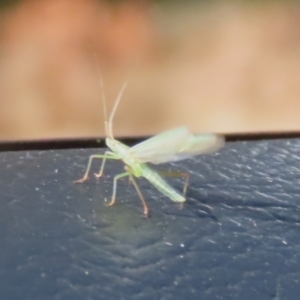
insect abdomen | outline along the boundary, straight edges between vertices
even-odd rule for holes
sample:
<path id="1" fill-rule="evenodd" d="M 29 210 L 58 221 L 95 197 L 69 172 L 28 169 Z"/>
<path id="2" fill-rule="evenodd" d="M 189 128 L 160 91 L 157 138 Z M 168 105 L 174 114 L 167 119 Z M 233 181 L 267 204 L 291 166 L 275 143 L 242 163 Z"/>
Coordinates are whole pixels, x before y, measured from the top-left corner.
<path id="1" fill-rule="evenodd" d="M 143 176 L 150 182 L 161 192 L 168 197 L 173 201 L 178 202 L 185 202 L 185 198 L 180 194 L 176 191 L 156 173 L 149 168 L 148 166 L 144 165 L 143 170 Z"/>

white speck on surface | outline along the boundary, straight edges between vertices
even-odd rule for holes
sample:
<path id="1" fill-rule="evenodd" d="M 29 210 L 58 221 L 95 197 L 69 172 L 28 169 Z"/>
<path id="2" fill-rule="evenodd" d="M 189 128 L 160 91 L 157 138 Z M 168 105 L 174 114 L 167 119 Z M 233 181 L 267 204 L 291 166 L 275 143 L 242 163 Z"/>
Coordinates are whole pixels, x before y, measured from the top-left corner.
<path id="1" fill-rule="evenodd" d="M 186 246 L 182 243 L 181 242 L 180 247 L 184 248 Z"/>
<path id="2" fill-rule="evenodd" d="M 164 242 L 165 244 L 169 246 L 173 246 L 173 244 L 169 242 Z"/>
<path id="3" fill-rule="evenodd" d="M 289 244 L 284 240 L 282 240 L 282 243 L 286 245 Z"/>
<path id="4" fill-rule="evenodd" d="M 240 225 L 242 224 L 236 221 L 231 219 L 230 221 L 234 223 L 238 226 L 242 226 Z"/>
<path id="5" fill-rule="evenodd" d="M 78 219 L 79 219 L 84 222 L 85 222 L 87 221 L 78 214 L 77 215 Z"/>
<path id="6" fill-rule="evenodd" d="M 208 242 L 213 243 L 211 244 L 216 244 L 216 241 L 209 239 L 208 238 Z"/>

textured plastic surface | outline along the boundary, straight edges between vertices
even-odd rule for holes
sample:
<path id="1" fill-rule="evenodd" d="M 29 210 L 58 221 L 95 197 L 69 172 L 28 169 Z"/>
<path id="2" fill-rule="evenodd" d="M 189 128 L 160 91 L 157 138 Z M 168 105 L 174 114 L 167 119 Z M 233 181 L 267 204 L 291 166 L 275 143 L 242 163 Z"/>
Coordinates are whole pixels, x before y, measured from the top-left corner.
<path id="1" fill-rule="evenodd" d="M 283 300 L 300 299 L 300 140 L 283 140 L 227 143 L 224 149 L 214 155 L 202 156 L 175 164 L 159 165 L 160 170 L 173 170 L 188 171 L 191 175 L 186 204 L 181 211 L 176 204 L 161 194 L 145 180 L 137 180 L 147 200 L 152 216 L 148 219 L 142 218 L 142 206 L 133 186 L 126 180 L 121 180 L 118 186 L 116 206 L 110 207 L 104 205 L 111 197 L 113 176 L 123 171 L 122 162 L 108 160 L 104 177 L 99 180 L 92 177 L 82 184 L 73 184 L 72 181 L 81 177 L 90 154 L 103 152 L 100 150 L 69 150 L 14 152 L 1 153 L 0 208 L 0 300 L 89 299 L 173 299 L 224 299 L 237 300 L 270 299 Z M 181 191 L 183 179 L 167 179 L 173 186 Z M 94 171 L 98 171 L 100 160 L 94 163 Z"/>

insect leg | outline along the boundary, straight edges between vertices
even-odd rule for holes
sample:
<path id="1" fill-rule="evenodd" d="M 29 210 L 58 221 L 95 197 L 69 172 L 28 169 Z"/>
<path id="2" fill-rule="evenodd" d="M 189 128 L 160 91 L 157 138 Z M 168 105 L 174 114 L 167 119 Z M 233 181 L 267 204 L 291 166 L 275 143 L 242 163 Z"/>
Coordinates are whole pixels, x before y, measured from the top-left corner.
<path id="1" fill-rule="evenodd" d="M 184 176 L 185 178 L 185 183 L 183 189 L 183 196 L 185 197 L 188 185 L 190 174 L 188 173 L 183 173 L 181 174 L 183 178 Z"/>
<path id="2" fill-rule="evenodd" d="M 125 172 L 120 174 L 119 174 L 114 177 L 113 190 L 112 199 L 107 205 L 107 206 L 111 206 L 114 205 L 116 196 L 117 181 L 121 178 L 126 177 L 124 176 L 129 176 L 130 174 L 129 172 Z"/>
<path id="3" fill-rule="evenodd" d="M 100 169 L 98 173 L 94 173 L 94 175 L 98 178 L 100 178 L 103 174 L 103 172 L 105 164 L 107 157 L 104 157 L 102 161 Z M 105 152 L 105 156 L 109 153 L 111 152 L 107 151 Z"/>
<path id="4" fill-rule="evenodd" d="M 122 173 L 117 175 L 114 177 L 113 190 L 112 200 L 107 204 L 107 206 L 111 206 L 114 205 L 116 196 L 117 181 L 121 178 L 126 177 L 124 176 L 129 176 L 129 179 L 133 184 L 142 202 L 144 210 L 144 212 L 143 212 L 146 217 L 148 217 L 148 214 L 149 210 L 147 206 L 146 202 L 134 178 L 131 173 L 130 168 L 129 168 L 126 166 L 125 168 L 127 172 Z"/>
<path id="5" fill-rule="evenodd" d="M 169 171 L 165 172 L 157 172 L 161 175 L 167 177 L 184 177 L 185 179 L 185 183 L 183 188 L 183 192 L 182 193 L 184 197 L 185 197 L 188 185 L 190 175 L 188 174 L 190 173 L 178 172 L 174 172 Z"/>
<path id="6" fill-rule="evenodd" d="M 119 158 L 112 156 L 114 155 L 108 155 L 108 151 L 107 153 L 106 151 L 104 155 L 91 155 L 89 158 L 88 164 L 84 175 L 81 179 L 73 181 L 75 182 L 73 183 L 81 183 L 88 179 L 88 174 L 91 167 L 91 166 L 93 159 L 97 158 L 98 159 L 103 159 L 105 161 L 107 159 L 117 159 Z"/>
<path id="7" fill-rule="evenodd" d="M 148 214 L 149 210 L 145 200 L 135 180 L 133 176 L 129 173 L 129 177 L 135 188 L 142 202 L 143 208 L 144 208 L 144 212 L 143 212 L 146 217 L 148 217 Z"/>

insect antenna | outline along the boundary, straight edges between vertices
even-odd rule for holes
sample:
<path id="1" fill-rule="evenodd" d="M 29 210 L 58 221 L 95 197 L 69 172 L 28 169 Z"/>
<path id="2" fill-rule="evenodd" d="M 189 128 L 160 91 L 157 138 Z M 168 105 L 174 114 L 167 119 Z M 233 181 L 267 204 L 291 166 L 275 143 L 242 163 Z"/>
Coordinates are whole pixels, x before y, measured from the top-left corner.
<path id="1" fill-rule="evenodd" d="M 109 134 L 107 118 L 107 111 L 106 100 L 106 96 L 104 90 L 104 83 L 102 78 L 102 74 L 100 68 L 99 62 L 97 58 L 95 53 L 94 52 L 94 56 L 97 68 L 99 81 L 101 89 L 102 98 L 103 110 L 104 123 L 105 129 L 105 133 L 106 137 L 112 138 L 113 140 L 113 135 L 110 136 Z"/>
<path id="2" fill-rule="evenodd" d="M 124 92 L 129 80 L 129 78 L 124 82 L 118 94 L 112 110 L 109 117 L 109 121 L 107 118 L 107 114 L 106 97 L 104 90 L 104 83 L 102 78 L 102 74 L 100 69 L 99 62 L 95 54 L 95 58 L 98 74 L 99 72 L 99 80 L 101 89 L 103 106 L 104 123 L 105 127 L 105 133 L 108 138 L 113 139 L 114 139 L 113 132 L 113 127 L 112 127 L 114 115 Z"/>
<path id="3" fill-rule="evenodd" d="M 120 91 L 119 92 L 116 100 L 113 107 L 112 111 L 111 111 L 108 123 L 108 136 L 113 139 L 113 133 L 112 124 L 113 118 L 115 114 L 116 110 L 121 99 L 124 91 L 128 83 L 128 78 L 123 84 Z"/>

